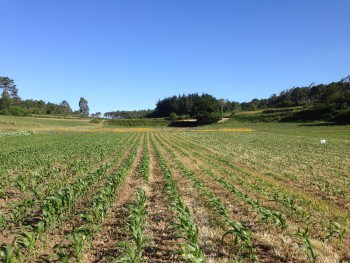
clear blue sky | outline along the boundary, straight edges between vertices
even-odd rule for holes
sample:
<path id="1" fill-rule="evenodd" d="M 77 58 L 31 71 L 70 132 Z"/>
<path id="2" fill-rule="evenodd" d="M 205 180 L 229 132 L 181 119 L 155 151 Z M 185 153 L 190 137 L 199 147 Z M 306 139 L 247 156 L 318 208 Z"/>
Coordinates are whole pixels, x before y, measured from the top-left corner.
<path id="1" fill-rule="evenodd" d="M 158 99 L 183 93 L 204 92 L 220 98 L 243 102 L 256 98 L 266 98 L 273 94 L 294 86 L 308 85 L 313 82 L 326 83 L 337 81 L 350 74 L 350 0 L 329 1 L 319 0 L 254 0 L 214 0 L 210 1 L 202 0 L 64 0 L 55 1 L 44 0 L 0 0 L 0 76 L 8 76 L 14 79 L 23 99 L 33 98 L 58 103 L 66 99 L 73 109 L 78 109 L 78 101 L 81 96 L 88 100 L 91 113 L 96 111 L 127 110 L 154 108 Z"/>

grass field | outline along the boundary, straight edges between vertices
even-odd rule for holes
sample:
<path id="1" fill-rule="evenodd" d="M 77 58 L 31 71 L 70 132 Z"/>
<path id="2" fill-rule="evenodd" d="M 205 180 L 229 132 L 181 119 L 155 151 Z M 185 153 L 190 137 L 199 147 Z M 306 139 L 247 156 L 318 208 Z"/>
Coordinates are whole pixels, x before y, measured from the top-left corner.
<path id="1" fill-rule="evenodd" d="M 76 120 L 0 117 L 0 206 L 0 259 L 5 262 L 219 262 L 350 262 L 350 126 L 338 126 L 266 123 L 239 123 L 230 120 L 219 124 L 198 128 L 136 128 L 115 127 L 101 123 L 94 124 L 84 120 Z M 320 144 L 320 139 L 327 139 L 327 144 Z M 14 132 L 19 130 L 35 132 Z"/>
<path id="2" fill-rule="evenodd" d="M 57 130 L 57 128 L 64 128 L 93 127 L 93 125 L 89 123 L 89 120 L 75 119 L 53 118 L 28 117 L 1 116 L 0 116 L 0 132 L 22 130 Z"/>

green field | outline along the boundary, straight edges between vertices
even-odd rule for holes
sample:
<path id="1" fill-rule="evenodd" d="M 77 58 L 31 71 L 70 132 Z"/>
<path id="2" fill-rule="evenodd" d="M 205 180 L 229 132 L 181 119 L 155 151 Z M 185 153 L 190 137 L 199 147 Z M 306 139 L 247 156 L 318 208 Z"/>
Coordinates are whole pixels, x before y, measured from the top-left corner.
<path id="1" fill-rule="evenodd" d="M 79 120 L 0 116 L 0 259 L 5 262 L 257 262 L 350 262 L 350 126 L 329 126 L 322 124 L 241 123 L 231 120 L 198 128 L 138 127 L 131 128 Z M 327 139 L 327 144 L 321 144 L 320 139 Z"/>
<path id="2" fill-rule="evenodd" d="M 76 119 L 52 118 L 46 118 L 26 117 L 4 116 L 0 116 L 0 132 L 10 131 L 23 130 L 49 130 L 53 129 L 54 130 L 58 128 L 66 128 L 89 127 L 94 126 L 89 123 L 89 120 Z"/>

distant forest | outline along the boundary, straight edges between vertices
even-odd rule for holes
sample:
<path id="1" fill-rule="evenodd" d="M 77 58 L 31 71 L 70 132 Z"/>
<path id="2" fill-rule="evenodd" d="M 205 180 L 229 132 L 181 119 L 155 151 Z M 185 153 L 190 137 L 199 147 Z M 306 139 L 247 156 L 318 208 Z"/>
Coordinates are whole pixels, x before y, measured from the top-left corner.
<path id="1" fill-rule="evenodd" d="M 316 105 L 329 105 L 337 107 L 345 108 L 350 107 L 350 76 L 343 78 L 338 82 L 333 82 L 329 84 L 322 84 L 316 85 L 313 83 L 307 87 L 295 87 L 282 91 L 279 95 L 273 94 L 267 99 L 254 99 L 249 102 L 244 102 L 240 104 L 241 110 L 251 110 L 271 108 L 285 107 L 289 107 L 302 106 L 307 104 Z"/>
<path id="2" fill-rule="evenodd" d="M 103 115 L 107 118 L 115 118 L 119 119 L 128 118 L 159 118 L 168 117 L 174 121 L 181 117 L 192 118 L 196 119 L 198 123 L 203 124 L 215 122 L 222 118 L 222 109 L 220 101 L 208 94 L 197 95 L 199 94 L 191 94 L 179 96 L 174 96 L 167 98 L 158 101 L 154 110 L 130 111 L 121 111 L 107 112 Z"/>
<path id="3" fill-rule="evenodd" d="M 262 109 L 295 107 L 299 106 L 310 107 L 333 107 L 339 109 L 350 108 L 350 76 L 341 79 L 339 82 L 333 82 L 329 84 L 323 84 L 315 85 L 315 83 L 305 87 L 295 87 L 282 91 L 279 95 L 273 94 L 267 99 L 254 99 L 249 102 L 240 103 L 223 99 L 216 99 L 210 95 L 206 94 L 198 95 L 197 93 L 192 94 L 167 97 L 158 101 L 154 110 L 134 111 L 117 111 L 105 113 L 105 117 L 110 118 L 134 118 L 157 117 L 168 117 L 172 112 L 179 116 L 187 115 L 188 116 L 194 116 L 199 106 L 204 103 L 214 111 L 220 111 L 226 113 L 240 111 L 250 111 Z"/>
<path id="4" fill-rule="evenodd" d="M 73 113 L 73 112 L 68 102 L 65 100 L 58 104 L 47 102 L 47 103 L 42 100 L 35 100 L 31 99 L 23 100 L 19 97 L 17 88 L 14 82 L 14 80 L 7 77 L 0 77 L 0 90 L 2 90 L 2 93 L 0 101 L 0 114 L 4 115 L 8 115 L 23 116 L 33 114 L 39 114 L 43 115 L 47 114 L 58 115 L 68 115 Z M 80 112 L 75 112 L 78 114 Z"/>
<path id="5" fill-rule="evenodd" d="M 274 94 L 266 99 L 254 99 L 249 102 L 240 103 L 223 99 L 217 99 L 211 95 L 207 94 L 193 94 L 173 96 L 159 100 L 156 104 L 156 108 L 152 110 L 125 111 L 117 110 L 104 113 L 104 118 L 115 119 L 128 119 L 151 118 L 167 117 L 174 121 L 185 118 L 192 118 L 203 124 L 215 122 L 221 119 L 224 114 L 242 111 L 252 111 L 262 109 L 284 108 L 301 106 L 305 108 L 322 108 L 323 111 L 346 109 L 350 109 L 350 76 L 341 79 L 339 82 L 333 82 L 329 84 L 317 84 L 313 83 L 306 87 L 295 87 L 283 91 L 278 95 Z M 19 97 L 17 88 L 13 79 L 6 77 L 0 77 L 0 89 L 2 92 L 0 100 L 0 114 L 5 115 L 27 116 L 35 114 L 46 115 L 61 115 L 65 116 L 74 115 L 86 117 L 100 118 L 103 115 L 99 112 L 90 114 L 87 100 L 81 98 L 79 102 L 79 110 L 73 112 L 68 102 L 64 100 L 59 104 L 30 99 L 23 100 Z"/>

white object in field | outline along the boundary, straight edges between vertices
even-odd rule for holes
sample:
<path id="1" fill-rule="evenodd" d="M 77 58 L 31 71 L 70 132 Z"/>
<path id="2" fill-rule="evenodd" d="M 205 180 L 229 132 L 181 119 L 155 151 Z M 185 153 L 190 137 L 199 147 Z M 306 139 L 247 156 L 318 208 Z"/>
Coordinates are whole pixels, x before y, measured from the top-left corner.
<path id="1" fill-rule="evenodd" d="M 322 144 L 326 144 L 326 139 L 321 139 L 320 142 Z"/>

